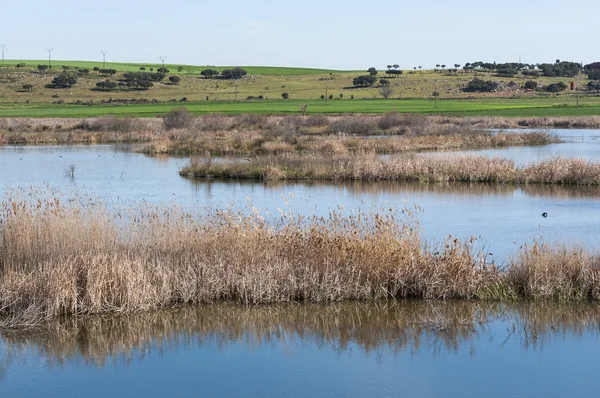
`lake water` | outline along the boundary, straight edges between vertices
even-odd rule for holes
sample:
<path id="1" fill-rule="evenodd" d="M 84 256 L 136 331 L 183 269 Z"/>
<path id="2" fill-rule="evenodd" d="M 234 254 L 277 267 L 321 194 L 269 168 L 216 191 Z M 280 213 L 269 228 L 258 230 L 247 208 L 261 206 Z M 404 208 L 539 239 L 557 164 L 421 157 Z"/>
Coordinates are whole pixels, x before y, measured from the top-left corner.
<path id="1" fill-rule="evenodd" d="M 215 305 L 123 317 L 101 317 L 56 320 L 37 330 L 0 333 L 0 397 L 176 397 L 199 396 L 222 397 L 497 397 L 593 397 L 598 395 L 597 375 L 600 370 L 600 307 L 590 305 L 562 306 L 554 305 L 508 305 L 473 303 L 437 303 L 404 301 L 391 303 L 274 306 L 249 308 L 237 305 Z"/>
<path id="2" fill-rule="evenodd" d="M 424 237 L 428 240 L 442 240 L 450 234 L 461 239 L 477 236 L 479 244 L 500 261 L 517 250 L 521 245 L 534 239 L 571 244 L 582 244 L 594 249 L 600 248 L 600 188 L 532 186 L 515 187 L 506 185 L 374 183 L 354 182 L 334 184 L 318 183 L 235 181 L 211 181 L 179 177 L 177 171 L 188 159 L 164 156 L 152 157 L 133 152 L 131 146 L 106 145 L 82 146 L 0 146 L 0 187 L 48 184 L 55 187 L 93 193 L 109 200 L 149 201 L 153 203 L 174 202 L 192 210 L 206 206 L 221 207 L 231 204 L 246 207 L 250 198 L 252 205 L 278 215 L 278 209 L 306 214 L 328 215 L 329 211 L 340 206 L 348 212 L 361 208 L 418 206 L 422 209 L 419 219 Z M 482 151 L 478 153 L 520 158 L 551 156 L 576 153 L 596 160 L 597 143 L 590 139 L 584 141 L 530 148 L 521 147 Z M 67 177 L 64 173 L 71 163 L 75 165 L 75 178 Z M 584 130 L 589 137 L 599 131 Z M 549 214 L 546 219 L 540 215 L 545 212 Z"/>
<path id="3" fill-rule="evenodd" d="M 57 319 L 34 330 L 0 330 L 0 397 L 162 397 L 167 396 L 332 397 L 585 397 L 598 396 L 597 374 L 600 370 L 600 306 L 586 305 L 447 303 L 401 301 L 386 303 L 358 303 L 248 307 L 236 305 L 213 305 L 136 315 Z M 176 172 L 188 159 L 172 157 L 151 157 L 132 152 L 132 146 L 98 145 L 94 146 L 52 146 L 0 147 L 0 186 L 4 188 L 46 184 L 68 192 L 74 190 L 100 196 L 106 201 L 173 202 L 193 211 L 204 206 L 248 206 L 248 197 L 256 207 L 276 213 L 278 208 L 298 213 L 324 215 L 340 206 L 347 212 L 374 207 L 420 207 L 419 220 L 425 238 L 438 241 L 450 234 L 463 239 L 478 235 L 480 244 L 500 261 L 524 243 L 536 238 L 568 244 L 581 244 L 597 250 L 600 246 L 600 188 L 471 184 L 347 183 L 309 183 L 233 181 L 211 181 L 182 178 Z M 581 132 L 568 131 L 574 136 L 565 143 L 540 147 L 475 151 L 480 154 L 510 157 L 521 163 L 559 155 L 599 160 L 599 147 L 593 136 L 600 132 L 585 130 L 583 140 L 575 136 Z M 64 175 L 70 164 L 75 165 L 74 178 Z"/>

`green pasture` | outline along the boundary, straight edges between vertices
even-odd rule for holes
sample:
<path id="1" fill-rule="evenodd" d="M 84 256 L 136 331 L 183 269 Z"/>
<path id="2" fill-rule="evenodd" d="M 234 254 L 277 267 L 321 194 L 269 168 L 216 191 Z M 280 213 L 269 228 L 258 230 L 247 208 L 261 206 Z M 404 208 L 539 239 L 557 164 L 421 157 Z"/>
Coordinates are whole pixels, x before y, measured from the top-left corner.
<path id="1" fill-rule="evenodd" d="M 341 73 L 346 71 L 324 69 L 289 67 L 253 66 L 239 66 L 244 69 L 251 75 L 313 75 L 318 74 Z M 173 73 L 182 74 L 200 74 L 201 71 L 208 68 L 220 71 L 227 69 L 235 68 L 237 66 L 198 66 L 178 64 L 165 63 L 165 67 Z M 106 69 L 114 69 L 120 72 L 126 72 L 139 71 L 141 67 L 158 69 L 162 67 L 161 63 L 148 64 L 140 63 L 129 63 L 107 62 L 105 64 Z M 51 63 L 54 68 L 59 69 L 63 66 L 86 68 L 91 70 L 95 67 L 102 68 L 102 59 L 98 61 L 76 61 L 54 60 Z M 6 60 L 4 64 L 0 64 L 0 68 L 7 68 L 16 69 L 16 65 L 23 62 L 27 68 L 35 68 L 40 64 L 45 65 L 49 64 L 47 59 L 45 60 Z M 178 67 L 183 67 L 182 71 L 178 73 Z"/>
<path id="2" fill-rule="evenodd" d="M 290 100 L 234 102 L 202 102 L 114 105 L 96 105 L 92 106 L 39 104 L 0 104 L 0 117 L 90 117 L 104 115 L 148 117 L 159 116 L 174 108 L 183 106 L 195 114 L 221 113 L 226 114 L 258 113 L 265 114 L 301 114 L 301 106 L 307 105 L 307 114 L 326 113 L 330 114 L 353 113 L 381 113 L 393 111 L 405 113 L 462 115 L 467 116 L 485 115 L 522 117 L 531 116 L 583 116 L 600 115 L 600 98 L 587 98 L 578 109 L 573 103 L 558 102 L 545 98 L 543 99 L 504 99 L 442 100 L 438 101 L 438 107 L 434 109 L 434 101 L 426 99 L 414 100 L 386 100 L 382 99 L 364 100 L 335 100 L 326 102 L 319 100 Z"/>

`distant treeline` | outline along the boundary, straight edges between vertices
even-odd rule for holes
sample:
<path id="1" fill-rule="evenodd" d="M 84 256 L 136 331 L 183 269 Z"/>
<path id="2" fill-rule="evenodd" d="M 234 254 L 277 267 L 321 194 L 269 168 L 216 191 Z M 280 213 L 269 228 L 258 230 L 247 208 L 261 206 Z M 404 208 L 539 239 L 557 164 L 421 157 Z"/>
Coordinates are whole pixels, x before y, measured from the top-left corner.
<path id="1" fill-rule="evenodd" d="M 510 77 L 520 74 L 533 77 L 541 76 L 550 77 L 574 77 L 583 72 L 587 73 L 589 78 L 595 80 L 600 79 L 600 61 L 585 65 L 577 62 L 573 62 L 556 60 L 555 64 L 547 63 L 536 64 L 516 63 L 492 63 L 479 61 L 471 63 L 466 63 L 463 70 L 481 70 L 496 71 L 499 76 Z"/>

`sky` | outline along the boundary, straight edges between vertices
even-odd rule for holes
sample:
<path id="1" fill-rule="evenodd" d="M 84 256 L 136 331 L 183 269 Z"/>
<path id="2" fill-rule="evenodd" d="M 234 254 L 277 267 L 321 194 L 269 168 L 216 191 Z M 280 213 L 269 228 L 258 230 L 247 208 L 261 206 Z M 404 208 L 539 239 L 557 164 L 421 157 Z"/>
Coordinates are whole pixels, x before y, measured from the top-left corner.
<path id="1" fill-rule="evenodd" d="M 553 62 L 557 59 L 587 63 L 600 60 L 596 42 L 600 34 L 600 25 L 591 20 L 600 10 L 598 0 L 581 0 L 570 4 L 555 0 L 508 0 L 487 2 L 472 0 L 381 1 L 327 0 L 280 1 L 268 0 L 241 1 L 237 0 L 213 1 L 115 0 L 88 1 L 76 0 L 21 0 L 6 2 L 0 10 L 0 44 L 6 44 L 5 59 L 48 59 L 47 47 L 55 48 L 51 57 L 56 60 L 102 60 L 101 50 L 108 50 L 107 61 L 123 62 L 160 63 L 159 56 L 168 56 L 166 63 L 179 64 L 241 66 L 260 65 L 348 69 L 384 68 L 389 64 L 399 64 L 402 70 L 420 66 L 427 69 L 439 64 L 451 65 L 477 61 L 516 62 L 534 63 Z"/>

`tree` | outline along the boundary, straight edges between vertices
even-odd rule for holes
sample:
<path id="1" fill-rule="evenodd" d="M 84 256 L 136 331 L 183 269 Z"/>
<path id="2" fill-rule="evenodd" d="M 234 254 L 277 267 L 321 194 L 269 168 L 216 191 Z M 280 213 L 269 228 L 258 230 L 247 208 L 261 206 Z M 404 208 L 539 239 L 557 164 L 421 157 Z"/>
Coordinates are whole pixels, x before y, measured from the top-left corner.
<path id="1" fill-rule="evenodd" d="M 162 67 L 157 69 L 157 72 L 165 74 L 168 74 L 170 71 L 166 68 Z"/>
<path id="2" fill-rule="evenodd" d="M 535 81 L 529 80 L 530 81 L 526 81 L 524 85 L 524 88 L 529 90 L 533 90 L 537 89 L 538 85 L 539 84 Z"/>
<path id="3" fill-rule="evenodd" d="M 366 71 L 372 76 L 376 76 L 378 73 L 377 69 L 375 67 L 371 67 Z"/>
<path id="4" fill-rule="evenodd" d="M 455 69 L 457 69 L 462 65 L 459 64 L 454 64 Z"/>
<path id="5" fill-rule="evenodd" d="M 400 66 L 401 65 L 395 64 L 393 66 L 394 70 L 398 70 L 398 69 Z"/>
<path id="6" fill-rule="evenodd" d="M 285 100 L 289 99 L 289 93 L 285 92 L 281 94 L 281 97 Z"/>
<path id="7" fill-rule="evenodd" d="M 146 68 L 142 66 L 142 67 L 139 68 L 140 71 L 146 71 Z"/>
<path id="8" fill-rule="evenodd" d="M 328 99 L 331 100 L 333 100 L 333 95 L 329 95 Z"/>
<path id="9" fill-rule="evenodd" d="M 557 82 L 559 83 L 555 83 L 547 85 L 544 89 L 545 89 L 545 91 L 554 93 L 559 92 L 566 90 L 567 86 L 566 84 L 562 82 Z"/>
<path id="10" fill-rule="evenodd" d="M 380 94 L 385 98 L 383 99 L 388 99 L 389 96 L 393 94 L 393 89 L 388 85 L 384 86 L 382 86 L 379 91 L 380 91 Z"/>
<path id="11" fill-rule="evenodd" d="M 26 66 L 26 64 L 24 63 L 18 63 L 16 66 L 16 68 L 21 68 Z"/>
<path id="12" fill-rule="evenodd" d="M 436 70 L 440 68 L 440 64 L 436 64 Z"/>
<path id="13" fill-rule="evenodd" d="M 183 70 L 183 68 L 184 67 L 180 66 L 177 68 L 178 72 L 182 72 Z"/>
<path id="14" fill-rule="evenodd" d="M 321 95 L 320 98 L 322 100 L 324 100 L 325 99 L 325 95 Z"/>
<path id="15" fill-rule="evenodd" d="M 392 66 L 393 65 L 387 65 L 387 69 L 390 70 L 391 70 Z"/>
<path id="16" fill-rule="evenodd" d="M 112 82 L 107 80 L 105 81 L 101 81 L 96 83 L 96 86 L 94 90 L 101 91 L 110 91 L 116 89 L 118 85 L 117 84 L 116 82 Z"/>
<path id="17" fill-rule="evenodd" d="M 33 85 L 30 84 L 26 84 L 21 87 L 26 91 L 29 92 L 32 90 L 33 86 Z"/>
<path id="18" fill-rule="evenodd" d="M 339 96 L 340 99 L 344 98 L 343 97 L 343 93 L 340 93 Z"/>
<path id="19" fill-rule="evenodd" d="M 178 85 L 180 83 L 181 79 L 179 76 L 173 75 L 169 77 L 169 81 L 174 85 Z"/>
<path id="20" fill-rule="evenodd" d="M 211 69 L 204 69 L 206 70 L 202 70 L 200 74 L 206 78 L 209 79 L 215 76 L 219 75 L 219 73 L 217 70 Z"/>
<path id="21" fill-rule="evenodd" d="M 588 79 L 593 80 L 600 80 L 600 70 L 591 70 L 587 72 L 588 76 Z"/>
<path id="22" fill-rule="evenodd" d="M 109 75 L 111 76 L 116 74 L 117 73 L 116 69 L 99 69 L 98 72 L 104 75 Z"/>
<path id="23" fill-rule="evenodd" d="M 237 67 L 239 68 L 229 69 L 223 70 L 221 73 L 221 78 L 224 79 L 237 79 L 242 78 L 242 77 L 247 75 L 247 73 L 244 69 Z"/>
<path id="24" fill-rule="evenodd" d="M 475 78 L 467 84 L 467 87 L 463 89 L 463 91 L 472 92 L 491 92 L 495 90 L 499 87 L 499 83 L 492 81 L 485 81 L 479 78 Z"/>
<path id="25" fill-rule="evenodd" d="M 367 87 L 371 86 L 376 83 L 377 79 L 375 76 L 369 75 L 365 75 L 363 76 L 359 76 L 353 79 L 353 85 L 356 86 L 363 87 Z"/>
<path id="26" fill-rule="evenodd" d="M 38 65 L 37 68 L 39 72 L 43 73 L 48 69 L 48 65 Z"/>
<path id="27" fill-rule="evenodd" d="M 446 67 L 445 63 L 444 65 L 443 63 L 441 66 L 442 69 L 445 69 Z"/>
<path id="28" fill-rule="evenodd" d="M 382 86 L 390 86 L 390 81 L 386 79 L 382 79 L 384 78 L 380 79 L 379 84 Z"/>
<path id="29" fill-rule="evenodd" d="M 53 78 L 52 83 L 46 86 L 49 88 L 69 88 L 73 85 L 77 83 L 77 79 L 75 76 L 65 73 L 63 73 Z"/>

